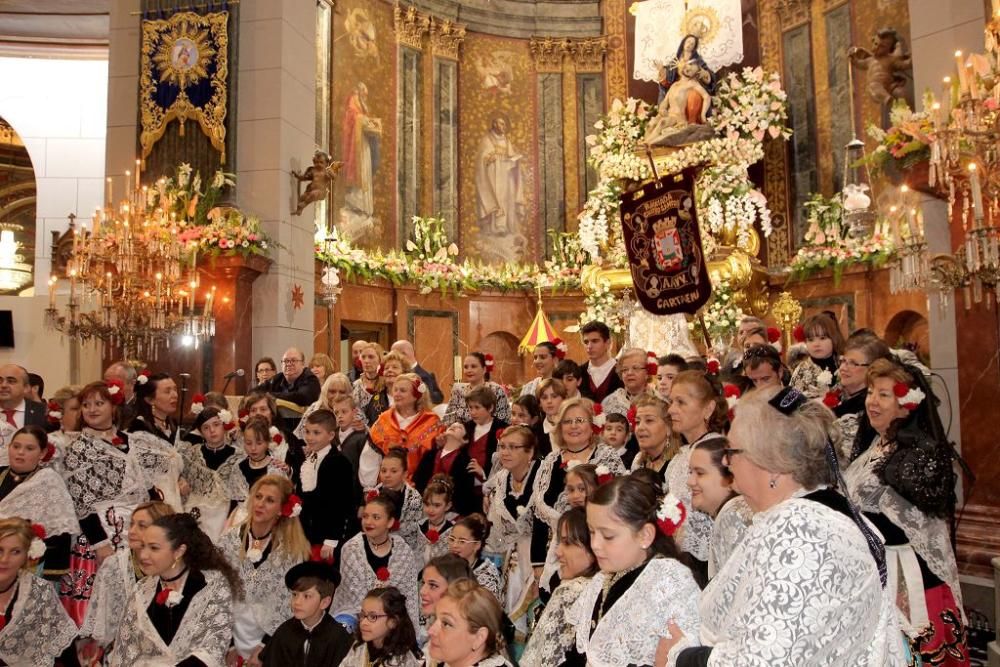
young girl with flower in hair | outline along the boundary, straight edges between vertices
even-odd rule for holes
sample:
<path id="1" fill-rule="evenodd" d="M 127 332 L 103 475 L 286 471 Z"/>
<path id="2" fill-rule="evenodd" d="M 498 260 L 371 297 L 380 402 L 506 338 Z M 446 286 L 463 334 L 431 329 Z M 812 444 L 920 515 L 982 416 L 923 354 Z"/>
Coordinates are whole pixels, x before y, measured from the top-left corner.
<path id="1" fill-rule="evenodd" d="M 464 423 L 471 419 L 466 397 L 470 391 L 478 387 L 487 387 L 494 395 L 496 399 L 494 413 L 494 417 L 500 421 L 509 422 L 511 417 L 509 398 L 504 390 L 499 384 L 490 381 L 490 375 L 494 368 L 495 361 L 492 355 L 478 352 L 472 352 L 463 359 L 463 383 L 456 382 L 452 387 L 451 397 L 447 407 L 443 421 L 447 424 L 458 422 Z"/>
<path id="2" fill-rule="evenodd" d="M 390 586 L 376 588 L 370 591 L 362 602 L 355 642 L 350 652 L 339 665 L 343 667 L 423 667 L 423 655 L 417 646 L 416 631 L 407 611 L 407 600 L 398 589 Z"/>
<path id="3" fill-rule="evenodd" d="M 422 495 L 424 520 L 419 522 L 416 536 L 417 548 L 415 552 L 422 563 L 429 563 L 433 558 L 449 553 L 448 537 L 454 524 L 448 517 L 452 506 L 453 484 L 448 475 L 438 474 L 433 477 Z"/>
<path id="4" fill-rule="evenodd" d="M 482 556 L 488 530 L 488 524 L 486 518 L 480 514 L 472 514 L 457 521 L 448 539 L 450 551 L 464 559 L 469 563 L 477 582 L 494 594 L 498 601 L 501 600 L 501 590 L 500 573 L 493 561 Z"/>
<path id="5" fill-rule="evenodd" d="M 400 495 L 384 489 L 376 495 L 367 498 L 362 511 L 361 522 L 362 532 L 348 540 L 344 545 L 340 555 L 340 569 L 342 584 L 337 588 L 330 611 L 338 621 L 356 628 L 358 612 L 365 597 L 371 589 L 381 586 L 395 586 L 406 597 L 406 609 L 414 626 L 419 622 L 417 587 L 420 563 L 407 544 L 391 527 L 399 518 Z"/>
<path id="6" fill-rule="evenodd" d="M 844 338 L 836 321 L 830 313 L 824 312 L 809 317 L 802 325 L 808 357 L 796 366 L 791 376 L 790 385 L 803 393 L 809 398 L 822 399 L 837 383 L 838 361 L 844 345 Z"/>
<path id="7" fill-rule="evenodd" d="M 205 407 L 199 411 L 191 429 L 200 435 L 200 442 L 181 440 L 179 450 L 184 460 L 183 480 L 188 484 L 189 492 L 185 500 L 184 509 L 197 515 L 203 529 L 213 540 L 217 540 L 221 534 L 227 518 L 236 501 L 243 500 L 246 496 L 240 490 L 238 465 L 244 458 L 228 441 L 229 430 L 234 430 L 236 423 L 229 411 L 211 407 Z"/>
<path id="8" fill-rule="evenodd" d="M 234 606 L 233 647 L 230 651 L 230 658 L 238 656 L 246 660 L 258 659 L 265 637 L 273 635 L 286 618 L 285 599 L 287 595 L 284 579 L 286 571 L 310 557 L 310 546 L 303 531 L 298 517 L 302 509 L 301 500 L 296 496 L 291 482 L 283 476 L 268 475 L 259 479 L 251 489 L 248 501 L 249 515 L 243 524 L 228 531 L 219 542 L 219 547 L 239 574 L 246 594 L 244 601 Z"/>
<path id="9" fill-rule="evenodd" d="M 382 459 L 379 475 L 380 483 L 372 490 L 367 493 L 367 497 L 374 497 L 383 489 L 398 494 L 401 499 L 398 526 L 393 527 L 406 542 L 415 555 L 419 556 L 423 548 L 418 536 L 420 530 L 418 525 L 423 517 L 423 501 L 419 492 L 407 482 L 407 462 L 408 458 L 406 450 L 401 448 L 391 448 Z"/>

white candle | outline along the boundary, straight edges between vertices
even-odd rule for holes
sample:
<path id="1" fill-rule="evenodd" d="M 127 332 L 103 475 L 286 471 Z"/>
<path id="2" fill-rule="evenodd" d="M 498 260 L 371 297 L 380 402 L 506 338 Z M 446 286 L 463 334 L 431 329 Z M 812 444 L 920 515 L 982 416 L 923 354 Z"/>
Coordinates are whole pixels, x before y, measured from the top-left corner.
<path id="1" fill-rule="evenodd" d="M 968 92 L 968 87 L 967 76 L 962 50 L 957 50 L 954 55 L 958 72 L 959 82 L 959 91 L 960 97 Z"/>
<path id="2" fill-rule="evenodd" d="M 974 212 L 974 218 L 978 224 L 983 219 L 983 204 L 981 186 L 977 165 L 974 162 L 969 164 L 968 168 L 970 176 L 970 184 L 972 193 Z"/>

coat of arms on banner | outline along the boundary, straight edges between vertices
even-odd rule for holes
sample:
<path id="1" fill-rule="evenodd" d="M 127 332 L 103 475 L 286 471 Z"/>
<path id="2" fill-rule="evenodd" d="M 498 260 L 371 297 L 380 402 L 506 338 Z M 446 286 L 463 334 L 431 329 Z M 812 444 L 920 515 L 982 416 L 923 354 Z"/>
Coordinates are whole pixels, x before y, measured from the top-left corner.
<path id="1" fill-rule="evenodd" d="M 654 314 L 694 313 L 709 300 L 711 290 L 706 261 L 701 243 L 695 201 L 693 169 L 688 169 L 678 174 L 645 183 L 639 190 L 623 195 L 621 210 L 624 239 L 636 294 L 643 307 Z"/>
<path id="2" fill-rule="evenodd" d="M 140 140 L 143 160 L 149 155 L 155 143 L 161 139 L 170 121 L 177 120 L 183 136 L 186 121 L 195 119 L 216 150 L 222 154 L 221 162 L 225 164 L 228 64 L 228 11 L 207 13 L 181 12 L 162 20 L 143 20 L 142 27 L 140 82 L 141 127 Z"/>

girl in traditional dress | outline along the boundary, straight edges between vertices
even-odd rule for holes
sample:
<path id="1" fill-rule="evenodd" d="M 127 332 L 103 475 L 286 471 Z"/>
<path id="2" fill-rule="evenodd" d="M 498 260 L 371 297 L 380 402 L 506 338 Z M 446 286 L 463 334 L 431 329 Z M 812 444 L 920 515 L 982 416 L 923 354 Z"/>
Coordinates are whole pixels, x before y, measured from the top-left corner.
<path id="1" fill-rule="evenodd" d="M 697 561 L 693 566 L 699 581 L 707 582 L 707 565 L 712 524 L 710 516 L 691 507 L 690 491 L 686 484 L 692 447 L 702 440 L 721 437 L 727 426 L 728 405 L 714 377 L 700 371 L 684 371 L 675 378 L 671 390 L 671 403 L 668 411 L 673 431 L 681 436 L 684 442 L 668 465 L 665 475 L 667 490 L 683 502 L 688 517 L 680 537 L 680 548 Z"/>
<path id="2" fill-rule="evenodd" d="M 452 387 L 452 393 L 443 420 L 447 425 L 456 422 L 468 422 L 471 418 L 466 400 L 469 391 L 480 386 L 486 386 L 492 391 L 496 398 L 496 404 L 493 414 L 496 419 L 509 423 L 510 419 L 510 404 L 506 393 L 500 385 L 490 381 L 490 376 L 494 362 L 492 355 L 485 354 L 478 352 L 472 352 L 463 359 L 463 383 L 455 383 Z"/>
<path id="3" fill-rule="evenodd" d="M 501 597 L 500 573 L 493 561 L 482 556 L 488 529 L 488 524 L 485 517 L 480 514 L 473 514 L 462 518 L 457 521 L 448 539 L 451 553 L 462 557 L 469 563 L 477 582 L 495 595 L 499 601 Z"/>
<path id="4" fill-rule="evenodd" d="M 171 506 L 161 501 L 151 501 L 137 506 L 132 513 L 128 533 L 128 549 L 118 550 L 101 564 L 94 580 L 93 589 L 85 617 L 80 629 L 80 636 L 94 640 L 90 649 L 81 649 L 82 654 L 95 655 L 98 650 L 106 650 L 117 635 L 118 627 L 128 605 L 132 590 L 137 582 L 144 576 L 139 565 L 139 553 L 141 549 L 143 533 L 156 519 L 175 513 Z"/>
<path id="5" fill-rule="evenodd" d="M 238 467 L 245 455 L 228 442 L 228 432 L 236 427 L 231 413 L 207 406 L 196 417 L 193 427 L 201 436 L 203 442 L 198 444 L 182 441 L 179 448 L 184 461 L 183 478 L 189 487 L 189 493 L 185 501 L 185 510 L 197 516 L 204 532 L 214 541 L 218 540 L 228 516 L 236 504 L 246 498 L 242 475 Z"/>
<path id="6" fill-rule="evenodd" d="M 60 475 L 51 467 L 41 467 L 43 458 L 52 451 L 45 433 L 39 426 L 28 425 L 15 432 L 8 447 L 9 465 L 0 467 L 0 518 L 20 517 L 44 528 L 46 549 L 43 559 L 43 576 L 51 581 L 59 581 L 68 571 L 72 540 L 81 533 L 73 502 Z"/>
<path id="7" fill-rule="evenodd" d="M 534 628 L 519 663 L 523 667 L 555 667 L 566 663 L 576 644 L 576 625 L 571 613 L 573 607 L 592 577 L 598 570 L 595 556 L 590 546 L 590 539 L 585 510 L 581 508 L 572 508 L 561 516 L 558 524 L 559 536 L 557 550 L 560 583 L 552 594 Z"/>
<path id="8" fill-rule="evenodd" d="M 565 489 L 566 489 L 568 507 L 585 509 L 587 501 L 598 485 L 598 478 L 597 467 L 591 464 L 580 463 L 575 465 L 568 465 L 566 471 Z"/>
<path id="9" fill-rule="evenodd" d="M 706 514 L 714 520 L 710 542 L 707 577 L 712 578 L 728 558 L 733 549 L 741 542 L 753 515 L 745 499 L 734 490 L 732 473 L 723 460 L 728 443 L 724 437 L 699 440 L 691 452 L 687 482 L 691 497 L 691 504 L 694 509 Z"/>
<path id="10" fill-rule="evenodd" d="M 375 448 L 384 454 L 393 448 L 401 447 L 408 454 L 405 469 L 409 471 L 407 481 L 412 483 L 414 474 L 424 454 L 434 448 L 434 441 L 440 430 L 440 420 L 431 410 L 429 391 L 426 385 L 415 373 L 405 373 L 398 376 L 390 386 L 393 401 L 392 408 L 382 413 L 371 427 L 369 437 Z"/>
<path id="11" fill-rule="evenodd" d="M 546 548 L 544 527 L 535 531 L 531 499 L 539 463 L 534 457 L 535 436 L 526 426 L 512 426 L 503 431 L 499 447 L 501 469 L 496 473 L 488 501 L 487 519 L 491 525 L 484 550 L 501 563 L 503 587 L 500 598 L 505 612 L 515 626 L 515 642 L 523 644 L 527 637 L 530 606 L 537 596 L 537 576 L 545 562 Z"/>
<path id="12" fill-rule="evenodd" d="M 454 524 L 448 517 L 452 506 L 453 483 L 447 475 L 435 475 L 427 486 L 422 496 L 424 519 L 419 522 L 416 537 L 417 548 L 414 554 L 425 564 L 436 557 L 449 553 L 448 537 Z"/>
<path id="13" fill-rule="evenodd" d="M 631 470 L 646 468 L 656 473 L 661 482 L 665 482 L 668 465 L 672 457 L 677 451 L 671 427 L 671 419 L 666 402 L 656 396 L 646 395 L 638 398 L 634 407 L 634 426 L 635 436 L 639 446 L 639 451 L 632 463 Z"/>
<path id="14" fill-rule="evenodd" d="M 418 558 L 422 546 L 418 540 L 419 524 L 423 516 L 423 501 L 420 494 L 407 480 L 407 466 L 408 456 L 406 450 L 397 447 L 389 450 L 382 459 L 379 474 L 380 483 L 366 494 L 366 498 L 376 497 L 381 490 L 388 490 L 402 499 L 399 511 L 397 533 L 403 539 Z"/>
<path id="15" fill-rule="evenodd" d="M 362 601 L 369 591 L 378 586 L 394 586 L 405 595 L 407 610 L 414 625 L 419 621 L 417 594 L 417 583 L 420 566 L 417 558 L 403 539 L 391 530 L 393 524 L 399 517 L 400 495 L 383 489 L 378 495 L 367 499 L 362 511 L 362 532 L 348 540 L 343 546 L 340 565 L 342 584 L 337 588 L 330 612 L 343 623 L 355 626 Z"/>
<path id="16" fill-rule="evenodd" d="M 792 388 L 769 388 L 751 391 L 737 405 L 724 460 L 734 475 L 735 484 L 755 513 L 751 526 L 703 593 L 697 607 L 701 617 L 700 632 L 668 623 L 655 664 L 683 667 L 708 664 L 897 666 L 902 664 L 902 640 L 891 593 L 882 580 L 886 573 L 882 540 L 845 497 L 832 489 L 838 478 L 831 435 L 836 435 L 831 411 Z"/>
<path id="17" fill-rule="evenodd" d="M 249 418 L 242 430 L 242 436 L 245 458 L 239 461 L 237 466 L 243 478 L 247 491 L 263 476 L 276 474 L 288 477 L 289 467 L 274 456 L 269 448 L 272 441 L 269 421 L 262 417 L 258 415 Z"/>
<path id="18" fill-rule="evenodd" d="M 287 476 L 295 480 L 305 456 L 301 442 L 294 440 L 283 430 L 278 415 L 277 403 L 273 396 L 257 389 L 247 394 L 241 402 L 239 410 L 241 423 L 247 424 L 254 417 L 263 418 L 266 422 L 269 432 L 265 440 L 268 444 L 269 452 L 275 461 L 287 466 Z"/>
<path id="19" fill-rule="evenodd" d="M 30 667 L 49 667 L 59 659 L 75 665 L 75 650 L 73 643 L 77 633 L 77 627 L 60 603 L 51 584 L 31 573 L 37 561 L 46 551 L 40 536 L 41 529 L 20 518 L 0 518 L 0 662 L 6 665 Z"/>
<path id="20" fill-rule="evenodd" d="M 450 552 L 430 560 L 423 568 L 419 592 L 420 608 L 420 624 L 417 628 L 418 643 L 423 649 L 428 639 L 427 630 L 434 619 L 435 605 L 446 592 L 450 584 L 460 579 L 475 579 L 468 561 Z"/>
<path id="21" fill-rule="evenodd" d="M 539 382 L 552 376 L 557 364 L 566 353 L 558 348 L 555 342 L 544 341 L 535 346 L 532 356 L 533 366 L 538 375 L 524 384 L 521 389 L 520 396 L 535 395 Z"/>
<path id="22" fill-rule="evenodd" d="M 655 355 L 640 348 L 626 348 L 619 356 L 617 370 L 622 380 L 624 386 L 609 394 L 601 403 L 604 413 L 609 414 L 614 413 L 624 415 L 628 413 L 631 406 L 639 397 L 647 393 L 649 386 L 649 380 L 655 373 L 657 367 Z"/>
<path id="23" fill-rule="evenodd" d="M 523 394 L 511 404 L 511 425 L 521 425 L 529 427 L 536 436 L 536 456 L 542 458 L 552 450 L 548 435 L 544 433 L 542 422 L 544 416 L 542 412 L 538 399 L 534 394 L 528 395 Z"/>
<path id="24" fill-rule="evenodd" d="M 967 631 L 950 528 L 954 521 L 955 495 L 955 476 L 952 465 L 953 452 L 940 421 L 933 392 L 918 369 L 881 358 L 869 366 L 866 411 L 855 440 L 854 459 L 845 474 L 848 491 L 885 538 L 890 576 L 889 589 L 893 592 L 905 587 L 907 593 L 899 611 L 912 649 L 926 664 L 954 666 L 969 665 Z M 877 434 L 869 441 L 864 435 L 870 427 Z"/>
<path id="25" fill-rule="evenodd" d="M 231 639 L 234 602 L 242 599 L 243 593 L 239 575 L 224 555 L 199 528 L 196 519 L 189 514 L 175 514 L 158 518 L 143 533 L 139 562 L 145 576 L 132 591 L 107 664 L 111 667 L 130 667 L 134 665 L 172 665 L 222 667 Z"/>
<path id="26" fill-rule="evenodd" d="M 679 560 L 681 554 L 672 537 L 684 521 L 685 507 L 670 493 L 661 499 L 650 485 L 627 475 L 600 486 L 587 505 L 587 522 L 591 535 L 591 546 L 601 570 L 587 583 L 571 612 L 576 629 L 576 651 L 591 667 L 619 667 L 623 665 L 652 665 L 660 637 L 665 636 L 662 618 L 672 618 L 689 634 L 697 633 L 699 625 L 697 605 L 700 592 L 690 569 Z M 582 664 L 578 658 L 570 664 Z"/>
<path id="27" fill-rule="evenodd" d="M 233 611 L 233 647 L 230 651 L 230 659 L 240 658 L 251 661 L 259 659 L 265 636 L 272 636 L 287 617 L 286 603 L 287 593 L 284 580 L 287 570 L 310 557 L 310 548 L 298 518 L 302 503 L 294 494 L 292 484 L 285 476 L 268 475 L 259 479 L 249 491 L 249 515 L 243 524 L 227 532 L 219 542 L 219 548 L 239 574 L 245 593 L 244 601 L 235 604 Z"/>
<path id="28" fill-rule="evenodd" d="M 128 433 L 144 432 L 154 435 L 174 447 L 179 441 L 179 428 L 174 416 L 177 412 L 178 394 L 176 382 L 166 373 L 147 374 L 143 373 L 137 377 L 135 388 L 135 398 L 136 416 L 127 427 Z"/>
<path id="29" fill-rule="evenodd" d="M 359 625 L 354 646 L 341 663 L 341 667 L 422 667 L 423 656 L 417 645 L 415 629 L 407 610 L 407 600 L 399 590 L 391 586 L 372 589 L 363 599 L 359 615 Z"/>
<path id="30" fill-rule="evenodd" d="M 495 597 L 486 589 L 471 580 L 459 580 L 450 585 L 447 592 L 435 606 L 435 621 L 429 630 L 430 639 L 427 648 L 430 659 L 426 663 L 427 667 L 511 667 L 505 656 L 505 644 L 502 632 L 502 611 Z"/>
<path id="31" fill-rule="evenodd" d="M 831 314 L 824 312 L 809 317 L 802 325 L 805 336 L 805 341 L 808 357 L 796 366 L 791 376 L 790 385 L 813 399 L 823 399 L 836 383 L 839 357 L 843 349 L 844 338 L 836 321 Z"/>
<path id="32" fill-rule="evenodd" d="M 542 431 L 549 444 L 549 451 L 555 448 L 552 442 L 552 432 L 558 429 L 558 419 L 561 406 L 567 395 L 565 385 L 560 381 L 553 378 L 540 382 L 536 392 L 541 410 L 544 416 L 541 422 Z"/>

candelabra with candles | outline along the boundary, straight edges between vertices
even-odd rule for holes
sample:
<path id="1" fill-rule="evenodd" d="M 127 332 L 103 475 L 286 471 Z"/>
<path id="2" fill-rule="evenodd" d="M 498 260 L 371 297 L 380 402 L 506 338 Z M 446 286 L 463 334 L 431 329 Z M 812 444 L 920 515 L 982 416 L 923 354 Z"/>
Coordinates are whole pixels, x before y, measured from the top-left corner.
<path id="1" fill-rule="evenodd" d="M 930 276 L 930 262 L 927 252 L 927 244 L 925 239 L 922 213 L 917 204 L 916 195 L 904 184 L 899 191 L 899 204 L 890 206 L 885 224 L 887 228 L 882 232 L 891 239 L 896 250 L 896 256 L 889 268 L 890 290 L 892 294 L 908 291 L 925 290 Z"/>
<path id="2" fill-rule="evenodd" d="M 156 358 L 161 347 L 169 348 L 172 337 L 183 336 L 195 345 L 214 336 L 214 287 L 206 291 L 203 307 L 196 303 L 196 294 L 200 287 L 197 266 L 197 248 L 183 245 L 178 237 L 189 222 L 172 211 L 169 199 L 141 185 L 138 160 L 134 186 L 130 171 L 125 172 L 125 197 L 115 206 L 111 178 L 107 178 L 106 207 L 95 212 L 89 230 L 71 218 L 72 249 L 64 277 L 69 281 L 69 300 L 63 312 L 57 306 L 55 289 L 61 277 L 53 275 L 49 281 L 49 303 L 45 316 L 47 326 L 82 341 L 98 340 L 121 349 L 131 358 Z"/>

